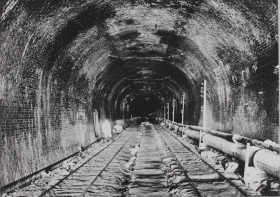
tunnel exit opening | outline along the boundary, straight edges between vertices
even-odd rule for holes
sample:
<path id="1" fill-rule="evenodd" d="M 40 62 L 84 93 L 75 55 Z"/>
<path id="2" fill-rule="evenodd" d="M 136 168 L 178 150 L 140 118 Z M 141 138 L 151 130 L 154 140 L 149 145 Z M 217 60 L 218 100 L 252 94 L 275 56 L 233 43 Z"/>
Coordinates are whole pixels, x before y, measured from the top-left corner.
<path id="1" fill-rule="evenodd" d="M 157 98 L 159 97 L 148 95 L 150 96 L 148 96 L 143 95 L 136 98 L 131 102 L 130 109 L 130 114 L 134 117 L 147 117 L 152 114 L 154 114 L 159 110 L 163 108 L 163 104 L 160 98 Z"/>

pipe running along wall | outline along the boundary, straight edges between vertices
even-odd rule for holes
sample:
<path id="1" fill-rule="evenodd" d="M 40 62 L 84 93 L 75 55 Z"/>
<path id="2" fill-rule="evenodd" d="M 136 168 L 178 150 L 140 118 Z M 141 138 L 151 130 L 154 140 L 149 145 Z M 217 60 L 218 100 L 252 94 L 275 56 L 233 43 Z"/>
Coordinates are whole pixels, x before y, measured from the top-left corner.
<path id="1" fill-rule="evenodd" d="M 251 147 L 249 154 L 249 165 L 252 165 L 261 170 L 273 176 L 280 178 L 280 155 L 276 153 L 269 150 L 263 149 L 256 147 Z M 229 155 L 237 158 L 245 162 L 246 156 L 246 145 L 244 144 L 231 142 L 221 137 L 215 136 L 207 133 L 203 135 L 202 140 L 205 144 L 220 151 Z M 186 129 L 182 129 L 183 133 L 192 138 L 199 140 L 200 138 L 200 131 L 194 130 L 189 129 L 194 126 L 185 125 Z M 176 126 L 170 121 L 164 121 L 167 126 L 172 129 L 176 129 L 176 127 L 182 127 L 182 125 L 178 124 Z"/>
<path id="2" fill-rule="evenodd" d="M 230 130 L 248 137 L 270 138 L 274 141 L 278 140 L 279 120 L 279 109 L 274 106 L 279 106 L 278 57 L 278 13 L 276 0 L 259 0 L 254 2 L 246 0 L 190 0 L 183 7 L 173 6 L 160 9 L 150 7 L 149 3 L 131 8 L 129 0 L 0 0 L 0 7 L 0 150 L 0 166 L 5 166 L 6 170 L 0 171 L 0 185 L 4 185 L 25 174 L 31 173 L 65 157 L 76 151 L 79 146 L 85 146 L 95 139 L 94 130 L 99 128 L 93 123 L 102 122 L 105 117 L 112 120 L 125 119 L 139 115 L 144 116 L 154 113 L 147 109 L 157 110 L 157 114 L 162 114 L 169 103 L 168 117 L 174 117 L 176 122 L 181 122 L 181 96 L 185 93 L 184 123 L 191 125 L 202 125 L 201 108 L 202 104 L 201 87 L 203 80 L 207 80 L 207 115 L 206 126 L 221 131 Z M 143 105 L 140 111 L 136 104 L 138 100 Z M 165 0 L 166 5 L 170 5 L 170 0 Z"/>

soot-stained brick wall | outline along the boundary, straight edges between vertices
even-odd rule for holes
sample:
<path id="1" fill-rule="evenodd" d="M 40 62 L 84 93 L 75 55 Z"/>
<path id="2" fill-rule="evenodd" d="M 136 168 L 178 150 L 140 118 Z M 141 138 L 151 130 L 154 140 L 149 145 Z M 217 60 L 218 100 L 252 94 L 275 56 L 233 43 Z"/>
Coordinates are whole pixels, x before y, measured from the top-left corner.
<path id="1" fill-rule="evenodd" d="M 1 185 L 4 185 L 45 167 L 77 151 L 79 147 L 87 145 L 94 141 L 96 137 L 93 126 L 93 113 L 91 105 L 74 97 L 64 94 L 65 88 L 60 86 L 59 79 L 52 80 L 50 75 L 44 75 L 44 70 L 33 67 L 29 67 L 29 72 L 25 69 L 19 83 L 13 84 L 13 79 L 8 79 L 2 75 L 1 77 L 2 83 L 6 85 L 1 91 L 1 110 L 0 114 L 1 118 L 0 123 L 1 127 L 1 166 L 3 167 L 1 173 Z"/>
<path id="2" fill-rule="evenodd" d="M 213 129 L 238 133 L 248 137 L 277 140 L 279 125 L 279 71 L 275 68 L 278 64 L 278 45 L 277 2 L 262 0 L 251 1 L 245 0 L 228 1 L 224 0 L 191 0 L 187 6 L 167 9 L 159 9 L 146 6 L 136 6 L 132 9 L 130 5 L 118 6 L 113 3 L 129 1 L 106 1 L 98 0 L 91 2 L 84 0 L 79 1 L 57 0 L 29 0 L 23 1 L 11 0 L 0 3 L 2 11 L 0 21 L 0 142 L 1 156 L 0 165 L 2 169 L 0 173 L 1 186 L 23 177 L 67 156 L 76 151 L 79 146 L 84 146 L 95 140 L 94 128 L 101 128 L 93 124 L 93 120 L 99 123 L 100 119 L 93 117 L 93 110 L 97 109 L 100 118 L 113 117 L 117 119 L 123 119 L 120 106 L 126 97 L 133 94 L 124 78 L 145 78 L 149 77 L 162 78 L 171 76 L 170 80 L 165 80 L 157 98 L 152 102 L 169 101 L 175 96 L 178 102 L 183 92 L 187 93 L 186 120 L 188 124 L 202 124 L 200 87 L 203 79 L 207 80 L 207 126 Z M 149 82 L 136 87 L 134 91 L 135 95 L 144 98 Z M 176 121 L 181 122 L 180 103 L 176 109 Z M 125 109 L 132 109 L 133 105 L 129 102 Z M 127 110 L 127 117 L 132 114 Z M 170 118 L 172 112 L 170 104 Z"/>
<path id="3" fill-rule="evenodd" d="M 242 131 L 251 137 L 263 140 L 268 139 L 278 141 L 279 123 L 279 89 L 278 72 L 276 67 L 278 64 L 278 46 L 277 44 L 265 50 L 267 55 L 260 55 L 254 64 L 243 64 L 242 71 L 240 68 L 240 73 L 241 83 L 232 82 L 231 86 L 232 88 L 233 101 L 230 106 L 234 115 L 232 124 L 235 131 Z"/>
<path id="4" fill-rule="evenodd" d="M 59 35 L 59 24 L 66 23 L 67 18 L 64 18 L 59 22 L 38 17 L 34 15 L 28 13 L 30 6 L 14 2 L 10 2 L 10 11 L 5 12 L 2 16 L 0 37 L 1 41 L 0 74 L 0 133 L 1 137 L 0 142 L 0 164 L 1 168 L 0 175 L 0 187 L 12 182 L 32 173 L 66 157 L 77 151 L 79 147 L 88 145 L 96 139 L 93 123 L 93 111 L 90 94 L 79 91 L 84 88 L 83 78 L 79 78 L 79 72 L 73 71 L 79 79 L 71 79 L 79 83 L 80 89 L 71 83 L 68 75 L 63 72 L 59 73 L 57 68 L 54 67 L 54 59 L 50 60 L 51 46 L 57 46 L 60 44 L 55 45 L 57 36 L 62 39 Z M 55 52 L 60 53 L 58 48 Z"/>
<path id="5" fill-rule="evenodd" d="M 206 79 L 208 83 L 207 92 L 207 117 L 206 126 L 215 129 L 237 133 L 262 140 L 270 139 L 278 142 L 279 120 L 279 95 L 278 46 L 278 36 L 277 1 L 271 1 L 268 2 L 260 0 L 253 3 L 245 0 L 229 1 L 217 0 L 219 1 L 201 1 L 197 6 L 193 6 L 193 12 L 183 11 L 181 13 L 184 17 L 185 21 L 178 20 L 177 27 L 181 32 L 185 32 L 195 47 L 201 54 L 196 59 L 191 56 L 186 55 L 187 61 L 182 62 L 182 65 L 187 65 L 185 69 L 192 69 L 198 83 L 202 82 L 202 78 Z M 195 61 L 204 59 L 199 57 L 205 57 L 207 60 L 201 64 Z M 202 125 L 202 115 L 198 124 Z M 177 47 L 182 48 L 188 44 Z M 186 53 L 191 50 L 186 50 Z"/>

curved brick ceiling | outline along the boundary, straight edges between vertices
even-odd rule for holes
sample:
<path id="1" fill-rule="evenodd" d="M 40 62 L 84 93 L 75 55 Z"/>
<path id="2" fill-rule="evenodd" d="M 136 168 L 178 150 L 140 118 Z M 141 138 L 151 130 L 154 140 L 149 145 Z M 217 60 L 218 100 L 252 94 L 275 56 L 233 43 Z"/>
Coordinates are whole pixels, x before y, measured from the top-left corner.
<path id="1" fill-rule="evenodd" d="M 189 1 L 189 5 L 182 9 L 174 8 L 152 9 L 145 6 L 137 6 L 133 9 L 115 1 L 110 2 L 82 0 L 78 2 L 73 2 L 65 0 L 15 0 L 8 3 L 2 0 L 1 33 L 1 72 L 7 74 L 17 82 L 28 84 L 28 79 L 20 76 L 41 74 L 46 86 L 56 87 L 65 94 L 70 95 L 86 102 L 92 102 L 95 108 L 101 111 L 102 116 L 109 116 L 114 119 L 121 118 L 121 105 L 125 102 L 130 102 L 132 114 L 138 115 L 136 101 L 145 105 L 145 100 L 150 98 L 146 108 L 153 106 L 160 107 L 169 100 L 175 97 L 178 103 L 183 92 L 187 94 L 188 119 L 190 124 L 197 124 L 201 118 L 200 113 L 201 100 L 200 93 L 201 84 L 205 78 L 208 83 L 209 120 L 214 128 L 230 128 L 233 121 L 239 119 L 235 116 L 239 109 L 237 104 L 243 97 L 233 98 L 240 93 L 245 83 L 254 90 L 262 83 L 269 83 L 264 80 L 260 82 L 257 78 L 272 78 L 274 86 L 277 82 L 277 75 L 272 75 L 278 62 L 277 11 L 277 1 L 258 1 L 238 0 L 234 1 L 212 0 Z M 154 110 L 142 111 L 142 115 L 150 112 Z M 268 113 L 267 106 L 261 107 Z M 44 72 L 40 73 L 38 68 L 42 68 Z M 137 81 L 132 79 L 142 79 Z"/>

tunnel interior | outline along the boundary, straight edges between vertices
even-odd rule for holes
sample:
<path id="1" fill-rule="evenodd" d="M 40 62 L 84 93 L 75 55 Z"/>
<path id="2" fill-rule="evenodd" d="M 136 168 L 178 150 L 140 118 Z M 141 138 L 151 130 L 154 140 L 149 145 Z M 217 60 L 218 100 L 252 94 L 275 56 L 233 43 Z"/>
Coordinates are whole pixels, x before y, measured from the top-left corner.
<path id="1" fill-rule="evenodd" d="M 108 118 L 112 121 L 154 114 L 158 117 L 165 117 L 180 123 L 182 119 L 182 95 L 185 94 L 184 107 L 184 124 L 202 126 L 203 82 L 207 80 L 206 103 L 207 107 L 206 126 L 213 129 L 235 133 L 263 140 L 270 139 L 278 142 L 279 118 L 278 13 L 277 0 L 259 0 L 255 1 L 243 0 L 230 1 L 220 0 L 188 0 L 184 6 L 169 7 L 169 1 L 162 1 L 157 8 L 151 8 L 146 1 L 139 1 L 139 5 L 132 8 L 130 1 L 120 0 L 115 1 L 87 0 L 74 1 L 62 0 L 2 0 L 0 4 L 1 11 L 0 34 L 1 49 L 0 56 L 0 113 L 1 153 L 1 167 L 10 162 L 9 168 L 0 183 L 4 185 L 19 177 L 35 171 L 74 152 L 78 146 L 89 144 L 95 139 L 96 125 Z M 20 163 L 27 163 L 31 166 L 19 168 Z"/>

